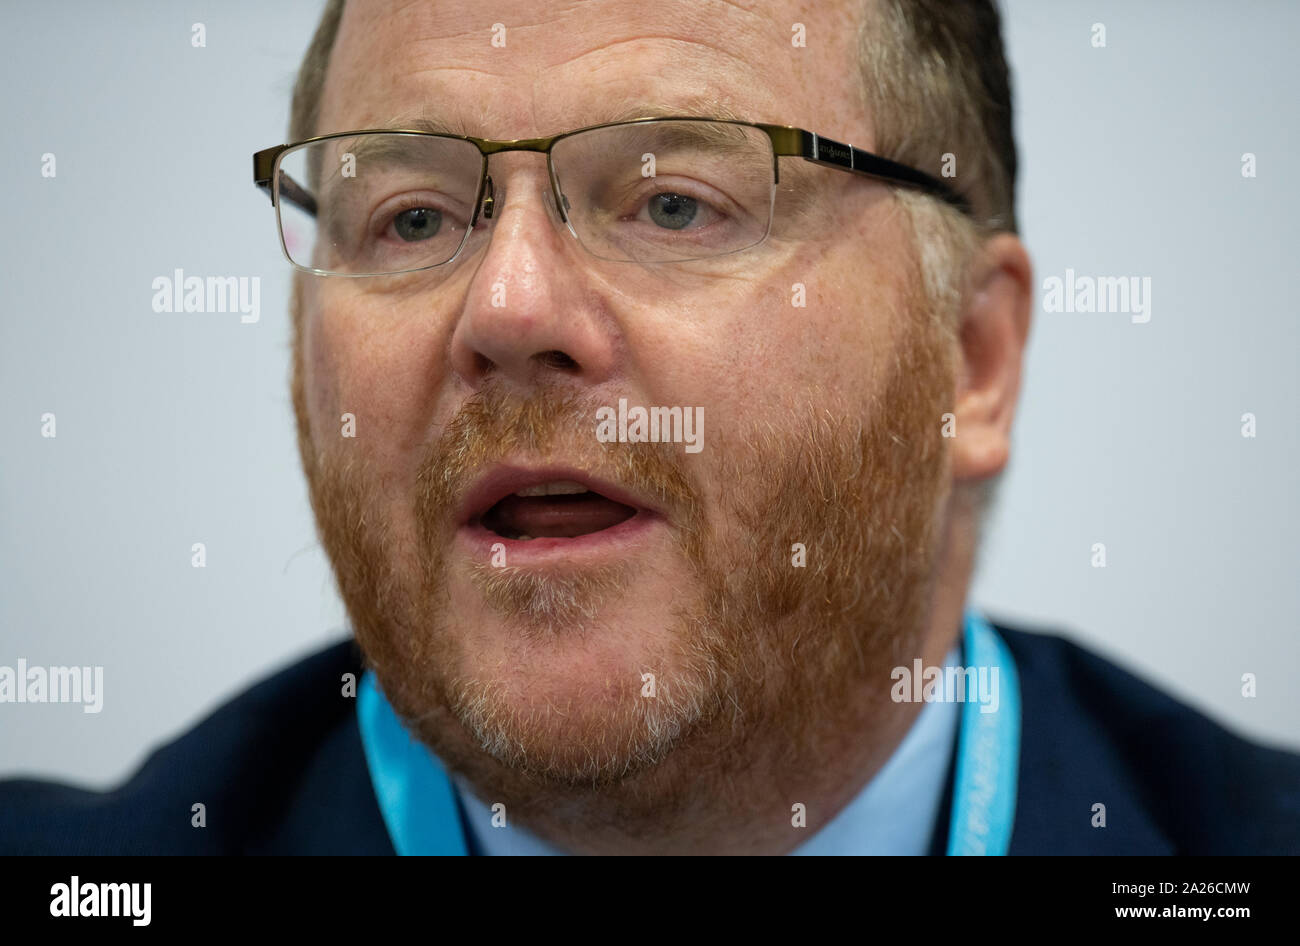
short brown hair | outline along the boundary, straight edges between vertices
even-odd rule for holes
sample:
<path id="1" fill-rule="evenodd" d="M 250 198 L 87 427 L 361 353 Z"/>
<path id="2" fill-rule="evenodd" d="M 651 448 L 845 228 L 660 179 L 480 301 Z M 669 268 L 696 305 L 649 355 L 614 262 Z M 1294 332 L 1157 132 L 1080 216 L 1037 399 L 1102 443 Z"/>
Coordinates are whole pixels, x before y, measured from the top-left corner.
<path id="1" fill-rule="evenodd" d="M 298 71 L 293 92 L 289 130 L 290 140 L 302 140 L 318 134 L 317 130 L 322 92 L 329 61 L 337 35 L 345 0 L 328 0 L 314 35 Z"/>
<path id="2" fill-rule="evenodd" d="M 941 177 L 945 155 L 951 155 L 957 171 L 951 183 L 971 201 L 977 221 L 986 229 L 1018 231 L 1014 197 L 1017 166 L 1009 72 L 1002 44 L 1000 15 L 992 0 L 876 0 L 870 4 L 859 33 L 859 55 L 865 92 L 876 129 L 875 149 L 886 156 Z"/>

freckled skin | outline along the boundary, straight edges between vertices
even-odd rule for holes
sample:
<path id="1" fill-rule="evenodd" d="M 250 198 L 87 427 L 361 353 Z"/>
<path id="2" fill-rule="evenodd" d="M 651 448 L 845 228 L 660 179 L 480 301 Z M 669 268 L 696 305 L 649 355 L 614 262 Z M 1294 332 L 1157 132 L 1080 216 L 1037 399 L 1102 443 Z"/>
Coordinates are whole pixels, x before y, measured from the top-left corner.
<path id="1" fill-rule="evenodd" d="M 468 255 L 434 276 L 406 278 L 384 288 L 369 280 L 298 278 L 302 301 L 299 342 L 306 429 L 318 450 L 337 450 L 340 413 L 358 416 L 358 442 L 377 478 L 376 511 L 405 555 L 417 544 L 410 508 L 419 464 L 448 421 L 489 375 L 524 396 L 558 377 L 604 403 L 703 406 L 707 439 L 767 418 L 779 427 L 812 391 L 832 392 L 837 409 L 869 424 L 902 341 L 898 314 L 915 298 L 918 271 L 905 218 L 884 185 L 808 165 L 790 176 L 810 175 L 813 228 L 777 224 L 763 246 L 695 271 L 646 273 L 591 258 L 545 210 L 545 158 L 513 152 L 491 158 L 498 213 Z M 421 111 L 464 123 L 469 134 L 498 138 L 539 137 L 602 121 L 611 108 L 638 103 L 672 106 L 704 92 L 751 120 L 796 125 L 870 149 L 874 131 L 855 80 L 856 13 L 852 4 L 594 0 L 582 3 L 350 1 L 346 9 L 324 89 L 317 134 L 388 125 L 394 116 Z M 659 542 L 636 563 L 643 577 L 604 609 L 601 623 L 620 632 L 569 642 L 522 641 L 481 601 L 462 567 L 449 563 L 447 594 L 458 632 L 458 660 L 495 677 L 513 706 L 535 710 L 564 704 L 587 679 L 636 677 L 648 662 L 666 663 L 674 645 L 668 602 L 691 599 L 697 579 L 672 545 Z M 917 708 L 905 704 L 876 709 L 870 725 L 820 737 L 837 762 L 812 776 L 754 767 L 753 780 L 789 786 L 823 821 L 862 788 L 901 739 Z M 945 491 L 933 511 L 939 543 L 922 626 L 914 627 L 915 654 L 937 665 L 954 639 L 969 576 L 972 534 Z M 784 795 L 758 801 L 733 784 L 737 797 L 786 808 L 766 829 L 688 799 L 695 820 L 658 841 L 659 849 L 781 851 L 794 847 Z M 616 833 L 599 835 L 601 797 L 590 794 L 529 813 L 530 828 L 574 850 L 657 849 Z M 707 448 L 686 465 L 723 549 L 742 549 L 748 537 L 722 511 L 729 493 L 744 495 L 761 485 L 726 479 L 720 457 Z M 949 483 L 994 472 L 1006 457 L 973 435 L 968 449 L 986 457 L 982 466 L 955 448 Z M 538 360 L 539 353 L 559 350 L 576 364 L 563 372 Z M 791 47 L 791 25 L 806 24 L 808 48 Z M 485 765 L 469 773 L 480 782 L 506 778 Z M 505 49 L 490 44 L 495 23 L 507 27 Z M 634 790 L 647 811 L 658 782 Z M 793 284 L 806 286 L 806 306 L 791 306 Z M 491 305 L 497 282 L 506 285 L 507 306 Z"/>

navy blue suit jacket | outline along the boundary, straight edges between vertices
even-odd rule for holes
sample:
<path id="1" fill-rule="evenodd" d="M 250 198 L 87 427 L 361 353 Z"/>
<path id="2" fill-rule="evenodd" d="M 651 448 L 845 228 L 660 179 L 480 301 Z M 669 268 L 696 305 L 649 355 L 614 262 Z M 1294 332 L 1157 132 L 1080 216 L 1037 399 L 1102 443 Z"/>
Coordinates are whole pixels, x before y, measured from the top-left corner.
<path id="1" fill-rule="evenodd" d="M 354 700 L 341 695 L 343 674 L 363 672 L 360 654 L 350 639 L 299 662 L 241 694 L 171 743 L 155 751 L 136 774 L 118 789 L 103 793 L 34 780 L 0 781 L 0 853 L 83 854 L 394 854 L 375 798 L 361 746 Z M 1023 718 L 1016 814 L 1010 849 L 1011 854 L 1300 854 L 1300 756 L 1250 743 L 1099 657 L 1060 638 L 996 626 L 1019 665 Z M 191 827 L 191 805 L 206 805 L 207 827 Z M 1106 804 L 1107 827 L 1092 828 L 1092 805 Z M 931 849 L 945 850 L 946 803 Z"/>

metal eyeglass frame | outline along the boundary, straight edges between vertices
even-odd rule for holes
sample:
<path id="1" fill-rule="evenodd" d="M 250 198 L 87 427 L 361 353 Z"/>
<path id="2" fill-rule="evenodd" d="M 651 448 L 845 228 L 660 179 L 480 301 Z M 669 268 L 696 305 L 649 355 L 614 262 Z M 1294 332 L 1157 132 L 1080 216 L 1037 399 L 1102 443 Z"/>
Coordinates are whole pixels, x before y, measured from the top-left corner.
<path id="1" fill-rule="evenodd" d="M 480 215 L 490 220 L 494 209 L 493 186 L 488 171 L 488 156 L 509 151 L 545 153 L 555 207 L 575 238 L 550 153 L 556 142 L 575 135 L 604 128 L 659 122 L 686 121 L 739 125 L 757 129 L 768 135 L 773 151 L 773 186 L 779 184 L 779 157 L 797 156 L 815 164 L 913 188 L 936 197 L 970 216 L 972 211 L 968 200 L 942 181 L 916 169 L 853 146 L 792 126 L 685 115 L 641 118 L 592 125 L 548 137 L 501 140 L 400 128 L 368 129 L 327 134 L 260 150 L 253 155 L 254 184 L 267 192 L 278 214 L 276 179 L 283 154 L 307 144 L 339 138 L 386 133 L 468 141 L 477 147 L 482 158 L 473 216 L 460 245 L 448 260 L 403 272 L 414 272 L 449 264 L 459 258 Z M 312 195 L 290 181 L 279 189 L 279 195 L 314 217 L 317 205 Z M 293 261 L 284 242 L 283 228 L 276 219 L 283 254 L 295 268 L 318 275 L 366 276 L 395 274 L 345 274 L 314 269 Z"/>

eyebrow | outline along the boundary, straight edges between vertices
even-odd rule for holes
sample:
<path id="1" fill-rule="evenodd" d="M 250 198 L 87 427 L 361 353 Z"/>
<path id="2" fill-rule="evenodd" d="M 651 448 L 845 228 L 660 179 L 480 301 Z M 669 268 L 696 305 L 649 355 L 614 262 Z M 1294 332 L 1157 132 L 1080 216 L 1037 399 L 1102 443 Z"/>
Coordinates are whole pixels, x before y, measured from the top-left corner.
<path id="1" fill-rule="evenodd" d="M 594 115 L 580 127 L 627 122 L 642 118 L 666 118 L 673 117 L 723 120 L 748 123 L 755 121 L 718 96 L 692 95 L 679 104 L 647 103 L 624 99 L 621 105 Z M 380 128 L 472 137 L 468 124 L 458 119 L 438 117 L 427 110 L 397 115 Z M 799 162 L 792 162 L 781 176 L 781 186 L 785 192 L 785 198 L 792 206 L 791 213 L 799 213 L 823 192 L 821 176 L 808 174 Z M 556 130 L 552 134 L 560 134 L 563 130 Z"/>
<path id="2" fill-rule="evenodd" d="M 600 111 L 575 128 L 630 121 L 640 118 L 656 118 L 677 117 L 707 119 L 711 118 L 742 122 L 753 122 L 721 98 L 709 96 L 694 96 L 678 105 L 635 103 L 629 103 L 610 111 Z M 460 119 L 438 116 L 425 111 L 398 115 L 378 127 L 390 130 L 405 130 L 472 137 L 484 137 L 473 133 L 467 122 Z M 549 134 L 556 134 L 575 129 L 556 129 Z"/>
<path id="3" fill-rule="evenodd" d="M 393 166 L 425 167 L 428 163 L 428 156 L 419 152 L 419 146 L 409 138 L 404 139 L 399 136 L 379 135 L 361 136 L 351 147 L 354 159 L 360 163 L 364 157 L 365 161 L 388 160 Z"/>

